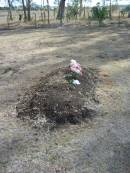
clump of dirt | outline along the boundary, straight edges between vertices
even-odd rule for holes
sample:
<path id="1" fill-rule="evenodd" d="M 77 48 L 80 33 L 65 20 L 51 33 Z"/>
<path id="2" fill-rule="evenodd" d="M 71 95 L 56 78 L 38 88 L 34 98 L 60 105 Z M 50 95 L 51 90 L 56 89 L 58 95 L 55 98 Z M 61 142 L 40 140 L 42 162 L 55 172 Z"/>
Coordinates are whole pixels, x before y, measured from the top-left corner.
<path id="1" fill-rule="evenodd" d="M 64 67 L 66 68 L 59 68 L 48 74 L 40 79 L 38 84 L 34 86 L 28 91 L 25 94 L 20 100 L 16 107 L 17 112 L 17 116 L 21 118 L 22 119 L 28 119 L 36 121 L 38 121 L 38 119 L 45 119 L 45 122 L 49 122 L 57 124 L 68 122 L 71 123 L 76 123 L 80 122 L 83 118 L 90 117 L 95 114 L 96 110 L 95 111 L 95 106 L 98 102 L 97 97 L 96 99 L 95 89 L 97 84 L 98 78 L 97 71 L 96 69 L 88 68 L 83 68 L 83 75 L 78 77 L 79 82 L 80 80 L 80 85 L 75 85 L 68 83 L 65 79 L 65 75 L 69 73 L 68 67 Z"/>

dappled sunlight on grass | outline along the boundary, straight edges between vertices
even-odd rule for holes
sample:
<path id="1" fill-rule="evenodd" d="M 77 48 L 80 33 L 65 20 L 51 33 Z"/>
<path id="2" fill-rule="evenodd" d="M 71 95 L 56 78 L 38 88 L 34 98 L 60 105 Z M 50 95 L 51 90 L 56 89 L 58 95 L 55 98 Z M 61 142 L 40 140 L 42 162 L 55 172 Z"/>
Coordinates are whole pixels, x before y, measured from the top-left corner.
<path id="1" fill-rule="evenodd" d="M 114 61 L 116 60 L 107 62 L 107 64 L 99 66 L 101 67 L 99 68 L 103 70 L 103 71 L 107 71 L 108 73 L 113 74 L 113 75 L 117 73 L 121 73 L 123 71 L 130 69 L 130 60 L 128 59 L 122 59 L 124 60 L 120 59 L 122 60 Z"/>

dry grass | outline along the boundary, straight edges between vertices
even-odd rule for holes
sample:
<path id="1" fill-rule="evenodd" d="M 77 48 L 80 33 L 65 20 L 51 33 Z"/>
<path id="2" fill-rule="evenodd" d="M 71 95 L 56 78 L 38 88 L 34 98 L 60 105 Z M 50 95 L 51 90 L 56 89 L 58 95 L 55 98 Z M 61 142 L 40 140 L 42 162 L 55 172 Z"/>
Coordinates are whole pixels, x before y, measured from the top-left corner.
<path id="1" fill-rule="evenodd" d="M 130 32 L 129 28 L 123 27 L 107 27 L 101 28 L 75 25 L 63 26 L 65 27 L 54 29 L 20 30 L 5 31 L 0 32 L 0 113 L 0 169 L 1 173 L 33 173 L 41 173 L 45 172 L 54 173 L 59 171 L 61 173 L 65 172 L 70 173 L 88 172 L 91 173 L 98 171 L 107 173 L 108 169 L 112 172 L 116 171 L 119 173 L 123 172 L 128 173 L 129 169 L 130 133 L 129 108 L 130 102 L 129 98 L 130 88 L 130 80 L 129 76 L 130 62 L 130 51 L 128 47 L 129 43 Z M 28 88 L 36 83 L 40 78 L 53 69 L 67 65 L 72 58 L 77 60 L 82 65 L 86 67 L 95 67 L 99 69 L 103 79 L 99 87 L 96 91 L 101 103 L 100 108 L 104 116 L 100 116 L 93 120 L 83 124 L 74 126 L 67 125 L 52 132 L 42 131 L 37 131 L 23 122 L 16 119 L 15 106 L 20 94 L 23 94 Z"/>

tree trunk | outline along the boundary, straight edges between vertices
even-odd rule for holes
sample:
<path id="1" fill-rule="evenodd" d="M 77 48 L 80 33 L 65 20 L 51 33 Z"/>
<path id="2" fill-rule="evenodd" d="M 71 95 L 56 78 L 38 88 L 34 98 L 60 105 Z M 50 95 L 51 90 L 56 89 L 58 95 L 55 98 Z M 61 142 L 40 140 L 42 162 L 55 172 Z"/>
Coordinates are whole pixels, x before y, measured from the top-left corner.
<path id="1" fill-rule="evenodd" d="M 110 4 L 109 11 L 109 16 L 111 20 L 112 18 L 112 1 L 110 0 Z"/>
<path id="2" fill-rule="evenodd" d="M 99 20 L 99 27 L 103 26 L 103 20 Z"/>
<path id="3" fill-rule="evenodd" d="M 84 1 L 80 0 L 80 9 L 79 16 L 81 17 L 83 5 L 82 6 L 83 2 Z"/>
<path id="4" fill-rule="evenodd" d="M 65 5 L 65 0 L 61 0 L 59 6 L 58 12 L 57 19 L 59 19 L 62 26 L 63 21 L 62 21 L 64 17 Z"/>
<path id="5" fill-rule="evenodd" d="M 103 6 L 105 6 L 105 0 L 103 0 Z"/>
<path id="6" fill-rule="evenodd" d="M 50 24 L 50 9 L 49 4 L 49 0 L 47 0 L 47 6 L 48 18 L 48 24 Z"/>
<path id="7" fill-rule="evenodd" d="M 8 0 L 9 12 L 9 19 L 12 20 L 13 20 L 11 8 L 12 6 L 11 7 L 11 2 L 12 1 Z"/>
<path id="8" fill-rule="evenodd" d="M 84 19 L 86 15 L 86 9 L 84 5 Z"/>
<path id="9" fill-rule="evenodd" d="M 31 19 L 31 0 L 27 0 L 27 6 L 28 18 L 27 16 L 29 22 Z"/>
<path id="10" fill-rule="evenodd" d="M 22 0 L 22 4 L 24 13 L 24 21 L 28 20 L 27 19 L 26 8 L 24 0 Z"/>

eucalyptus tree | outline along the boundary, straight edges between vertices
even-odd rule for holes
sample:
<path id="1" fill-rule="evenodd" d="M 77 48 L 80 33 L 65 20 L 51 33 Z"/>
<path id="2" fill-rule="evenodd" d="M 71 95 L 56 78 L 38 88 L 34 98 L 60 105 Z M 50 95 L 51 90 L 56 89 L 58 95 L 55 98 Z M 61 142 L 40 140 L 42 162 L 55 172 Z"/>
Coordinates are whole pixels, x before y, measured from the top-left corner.
<path id="1" fill-rule="evenodd" d="M 50 9 L 49 0 L 46 0 L 46 4 L 47 4 L 45 7 L 45 0 L 41 0 L 41 11 L 43 8 L 43 12 L 42 16 L 44 13 L 44 21 L 46 17 L 46 8 L 47 10 L 47 16 L 48 24 L 50 24 Z"/>
<path id="2" fill-rule="evenodd" d="M 24 21 L 28 20 L 27 19 L 27 13 L 26 8 L 26 4 L 25 0 L 22 0 L 22 3 L 24 15 Z"/>
<path id="3" fill-rule="evenodd" d="M 64 16 L 65 8 L 65 0 L 60 0 L 58 12 L 57 17 L 57 19 L 59 19 L 62 26 Z"/>
<path id="4" fill-rule="evenodd" d="M 96 6 L 92 8 L 92 17 L 93 19 L 98 21 L 99 22 L 99 26 L 102 26 L 103 22 L 103 20 L 107 18 L 108 16 L 108 12 L 106 7 L 104 6 L 100 6 L 100 2 L 99 4 L 98 2 Z"/>
<path id="5" fill-rule="evenodd" d="M 16 1 L 22 4 L 24 15 L 24 21 L 28 20 L 29 22 L 31 19 L 31 8 L 32 0 L 14 0 L 12 1 Z"/>
<path id="6" fill-rule="evenodd" d="M 77 17 L 79 13 L 80 7 L 79 9 L 79 4 L 78 0 L 73 0 L 72 5 L 68 5 L 67 9 L 67 13 L 66 16 L 67 20 L 70 20 L 72 18 L 73 19 L 77 19 Z"/>
<path id="7" fill-rule="evenodd" d="M 83 7 L 83 3 L 87 3 L 85 2 L 90 3 L 93 1 L 91 0 L 71 0 L 71 7 L 69 4 L 68 8 L 69 6 L 69 13 L 73 15 L 72 16 L 76 14 L 76 15 L 79 14 L 80 17 L 82 12 Z M 64 17 L 65 9 L 65 4 L 66 0 L 60 0 L 59 6 L 58 10 L 57 19 L 59 19 L 62 25 L 62 21 Z M 78 9 L 78 12 L 77 11 Z"/>
<path id="8" fill-rule="evenodd" d="M 112 18 L 112 0 L 110 0 L 109 9 L 109 16 L 111 20 Z"/>
<path id="9" fill-rule="evenodd" d="M 106 0 L 102 0 L 103 7 L 104 6 L 106 5 Z"/>
<path id="10" fill-rule="evenodd" d="M 79 15 L 81 16 L 83 5 L 83 0 L 79 0 L 80 6 Z"/>
<path id="11" fill-rule="evenodd" d="M 27 12 L 27 20 L 30 21 L 31 19 L 31 6 L 32 0 L 26 0 L 26 4 Z"/>
<path id="12" fill-rule="evenodd" d="M 47 0 L 47 7 L 48 19 L 48 24 L 50 24 L 50 11 L 49 0 Z"/>
<path id="13" fill-rule="evenodd" d="M 27 19 L 27 1 L 29 0 L 8 0 L 8 6 L 11 8 L 9 8 L 11 12 L 13 6 L 14 6 L 15 3 L 20 3 L 18 4 L 22 5 L 23 9 L 24 17 L 25 22 Z M 10 14 L 11 14 L 11 13 L 10 12 Z"/>
<path id="14" fill-rule="evenodd" d="M 9 9 L 8 14 L 9 12 L 9 19 L 12 20 L 13 20 L 12 13 L 12 1 L 10 0 L 8 0 L 8 5 Z"/>

